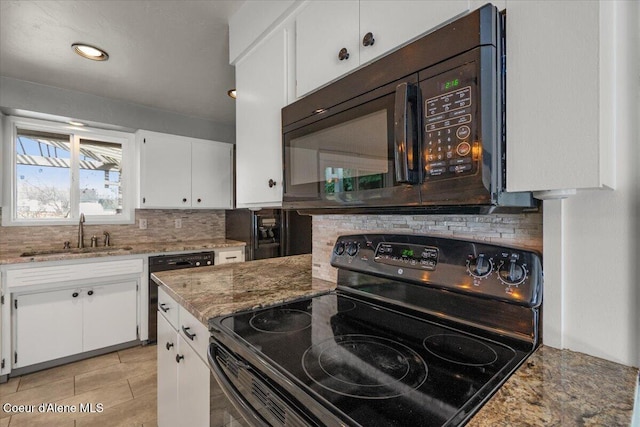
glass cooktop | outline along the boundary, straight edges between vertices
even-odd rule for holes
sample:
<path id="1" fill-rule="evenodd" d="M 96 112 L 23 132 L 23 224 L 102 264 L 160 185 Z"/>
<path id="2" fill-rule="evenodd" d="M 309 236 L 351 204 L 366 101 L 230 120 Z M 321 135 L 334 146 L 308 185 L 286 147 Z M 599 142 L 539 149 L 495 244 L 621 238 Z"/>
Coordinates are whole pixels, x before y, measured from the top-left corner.
<path id="1" fill-rule="evenodd" d="M 483 333 L 483 337 L 427 320 L 410 316 L 338 293 L 333 293 L 272 308 L 226 317 L 219 324 L 241 340 L 299 388 L 350 425 L 377 426 L 432 426 L 455 425 L 467 419 L 493 392 L 527 356 L 527 349 L 515 341 Z"/>

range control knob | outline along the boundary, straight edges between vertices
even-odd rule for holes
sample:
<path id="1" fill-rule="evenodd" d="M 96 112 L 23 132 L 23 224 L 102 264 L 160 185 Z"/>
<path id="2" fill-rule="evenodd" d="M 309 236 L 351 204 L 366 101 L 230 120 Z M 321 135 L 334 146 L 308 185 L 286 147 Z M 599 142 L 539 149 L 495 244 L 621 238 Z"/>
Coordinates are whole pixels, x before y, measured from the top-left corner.
<path id="1" fill-rule="evenodd" d="M 525 281 L 527 275 L 527 271 L 524 265 L 519 264 L 516 259 L 512 258 L 510 261 L 503 263 L 500 267 L 498 271 L 498 276 L 501 281 L 505 284 L 510 286 L 513 285 L 518 285 Z"/>
<path id="2" fill-rule="evenodd" d="M 345 244 L 342 242 L 337 242 L 334 248 L 334 253 L 337 255 L 343 255 L 345 250 Z"/>
<path id="3" fill-rule="evenodd" d="M 354 242 L 349 242 L 346 247 L 346 251 L 347 255 L 351 256 L 355 256 L 357 253 L 359 249 L 359 247 L 358 243 Z"/>
<path id="4" fill-rule="evenodd" d="M 483 278 L 487 276 L 492 272 L 493 268 L 493 263 L 491 259 L 486 257 L 484 254 L 481 254 L 476 257 L 470 256 L 467 262 L 467 267 L 469 274 L 475 277 L 479 278 Z"/>

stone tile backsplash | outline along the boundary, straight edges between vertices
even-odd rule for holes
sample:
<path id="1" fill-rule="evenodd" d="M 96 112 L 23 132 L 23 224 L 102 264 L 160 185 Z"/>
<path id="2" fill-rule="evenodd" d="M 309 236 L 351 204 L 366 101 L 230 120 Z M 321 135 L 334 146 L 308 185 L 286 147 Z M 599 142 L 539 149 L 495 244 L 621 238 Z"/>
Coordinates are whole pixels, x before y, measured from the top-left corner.
<path id="1" fill-rule="evenodd" d="M 338 236 L 360 232 L 373 233 L 423 234 L 484 241 L 511 246 L 517 246 L 542 251 L 542 213 L 528 213 L 524 214 L 462 215 L 322 215 L 313 217 L 313 277 L 336 282 L 337 272 L 330 264 L 331 251 Z"/>
<path id="2" fill-rule="evenodd" d="M 122 224 L 98 225 L 84 224 L 85 246 L 89 246 L 93 235 L 98 236 L 100 247 L 104 244 L 103 230 L 110 232 L 111 246 L 131 246 L 137 243 L 156 242 L 173 242 L 221 238 L 225 238 L 225 210 L 160 210 L 140 209 L 135 211 L 135 224 Z M 78 226 L 30 226 L 0 227 L 0 252 L 21 252 L 29 250 L 48 250 L 61 249 L 65 241 L 71 241 L 71 247 L 76 247 Z M 139 219 L 147 219 L 147 229 L 139 229 Z M 175 219 L 181 219 L 182 225 L 179 229 L 175 228 Z"/>

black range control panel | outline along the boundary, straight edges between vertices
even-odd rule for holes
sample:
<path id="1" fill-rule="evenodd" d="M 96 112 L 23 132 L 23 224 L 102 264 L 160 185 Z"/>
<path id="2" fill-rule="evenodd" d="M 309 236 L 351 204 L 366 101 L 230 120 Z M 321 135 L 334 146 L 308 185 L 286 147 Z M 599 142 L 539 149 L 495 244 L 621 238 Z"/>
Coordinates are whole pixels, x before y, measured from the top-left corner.
<path id="1" fill-rule="evenodd" d="M 332 252 L 331 265 L 337 268 L 386 277 L 396 280 L 443 288 L 464 293 L 502 300 L 532 307 L 539 305 L 541 301 L 542 283 L 542 265 L 540 255 L 533 251 L 478 242 L 423 235 L 402 235 L 367 234 L 339 236 Z"/>
<path id="2" fill-rule="evenodd" d="M 374 257 L 375 262 L 396 266 L 429 270 L 435 270 L 437 264 L 438 254 L 438 249 L 434 247 L 423 246 L 404 243 L 394 243 L 385 242 L 377 244 Z"/>

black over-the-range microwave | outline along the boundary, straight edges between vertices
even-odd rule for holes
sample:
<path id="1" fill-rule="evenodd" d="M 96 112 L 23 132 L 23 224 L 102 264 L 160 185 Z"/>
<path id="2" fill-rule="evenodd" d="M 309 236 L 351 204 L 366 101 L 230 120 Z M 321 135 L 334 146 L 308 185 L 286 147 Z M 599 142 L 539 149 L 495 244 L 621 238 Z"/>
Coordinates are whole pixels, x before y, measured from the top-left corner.
<path id="1" fill-rule="evenodd" d="M 537 203 L 529 192 L 505 192 L 505 43 L 504 28 L 505 14 L 489 4 L 458 19 L 285 107 L 282 112 L 284 174 L 284 207 L 317 213 L 360 212 L 403 212 L 482 213 L 518 211 L 537 208 Z"/>

